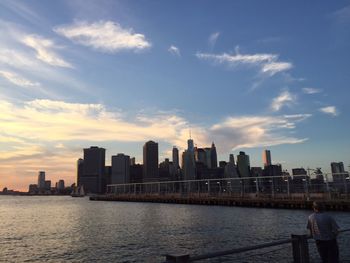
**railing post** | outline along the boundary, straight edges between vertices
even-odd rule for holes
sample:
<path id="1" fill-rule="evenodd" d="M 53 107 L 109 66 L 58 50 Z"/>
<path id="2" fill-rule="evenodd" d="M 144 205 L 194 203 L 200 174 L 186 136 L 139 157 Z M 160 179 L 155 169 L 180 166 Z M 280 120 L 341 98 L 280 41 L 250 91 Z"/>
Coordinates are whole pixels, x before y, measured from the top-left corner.
<path id="1" fill-rule="evenodd" d="M 293 262 L 296 263 L 309 263 L 309 251 L 308 246 L 307 235 L 292 235 L 294 234 L 291 235 L 292 239 L 293 259 Z"/>
<path id="2" fill-rule="evenodd" d="M 189 261 L 190 257 L 189 255 L 182 255 L 178 256 L 170 255 L 166 255 L 166 259 L 165 263 L 187 263 L 191 262 Z"/>

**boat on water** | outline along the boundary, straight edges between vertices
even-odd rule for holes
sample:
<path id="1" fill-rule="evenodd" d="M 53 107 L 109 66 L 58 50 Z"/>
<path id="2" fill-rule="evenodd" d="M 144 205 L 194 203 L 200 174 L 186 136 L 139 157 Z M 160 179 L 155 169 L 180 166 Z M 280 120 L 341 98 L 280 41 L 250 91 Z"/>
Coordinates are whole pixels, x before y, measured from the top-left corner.
<path id="1" fill-rule="evenodd" d="M 80 187 L 74 187 L 74 188 L 71 194 L 72 197 L 84 197 L 85 195 L 84 187 L 82 186 L 78 186 Z"/>

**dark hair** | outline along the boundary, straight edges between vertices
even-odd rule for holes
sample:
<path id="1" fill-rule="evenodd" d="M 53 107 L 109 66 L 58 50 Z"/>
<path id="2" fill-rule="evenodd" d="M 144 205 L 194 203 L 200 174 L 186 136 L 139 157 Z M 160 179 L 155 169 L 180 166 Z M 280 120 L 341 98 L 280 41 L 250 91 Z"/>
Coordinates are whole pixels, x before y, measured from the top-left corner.
<path id="1" fill-rule="evenodd" d="M 318 202 L 314 201 L 313 204 L 313 209 L 318 211 L 321 212 L 325 210 L 325 206 L 324 203 L 320 202 Z"/>

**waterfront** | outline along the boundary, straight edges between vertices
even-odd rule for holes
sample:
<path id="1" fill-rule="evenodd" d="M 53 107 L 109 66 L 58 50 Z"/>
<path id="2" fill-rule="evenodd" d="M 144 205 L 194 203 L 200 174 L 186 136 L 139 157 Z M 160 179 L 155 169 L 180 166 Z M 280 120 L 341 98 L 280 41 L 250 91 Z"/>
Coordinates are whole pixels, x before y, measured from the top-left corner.
<path id="1" fill-rule="evenodd" d="M 85 198 L 78 198 L 51 196 L 44 197 L 0 196 L 0 261 L 5 262 L 147 262 L 160 262 L 165 258 L 160 255 L 168 253 L 185 253 L 196 254 L 261 243 L 286 238 L 292 233 L 305 233 L 306 220 L 311 211 L 255 208 L 146 203 L 114 202 L 92 202 Z M 242 258 L 238 262 L 291 262 L 290 245 L 286 245 L 284 249 L 258 257 L 245 254 L 214 260 L 210 262 L 230 262 L 234 258 Z M 339 238 L 342 259 L 350 258 L 348 248 L 350 244 L 350 237 L 348 233 Z M 332 212 L 341 227 L 350 228 L 349 213 L 343 212 Z M 310 244 L 311 258 L 316 259 L 314 245 Z"/>

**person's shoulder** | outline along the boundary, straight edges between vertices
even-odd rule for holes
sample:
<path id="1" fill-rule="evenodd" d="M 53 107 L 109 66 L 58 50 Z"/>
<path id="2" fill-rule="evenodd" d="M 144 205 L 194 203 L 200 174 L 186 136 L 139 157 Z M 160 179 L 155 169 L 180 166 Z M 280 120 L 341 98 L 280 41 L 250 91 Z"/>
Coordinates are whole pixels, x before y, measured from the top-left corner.
<path id="1" fill-rule="evenodd" d="M 308 219 L 310 220 L 314 218 L 315 217 L 315 213 L 313 213 L 309 215 Z"/>

